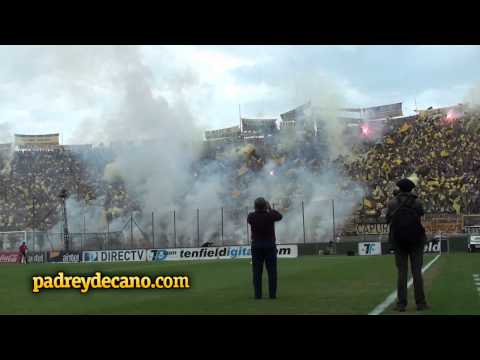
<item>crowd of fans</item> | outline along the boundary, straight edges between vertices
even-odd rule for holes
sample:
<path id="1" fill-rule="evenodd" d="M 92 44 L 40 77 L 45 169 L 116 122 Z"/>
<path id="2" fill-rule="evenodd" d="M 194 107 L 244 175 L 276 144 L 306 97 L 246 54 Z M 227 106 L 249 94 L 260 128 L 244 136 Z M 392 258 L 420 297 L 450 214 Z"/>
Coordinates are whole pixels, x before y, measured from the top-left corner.
<path id="1" fill-rule="evenodd" d="M 416 192 L 423 202 L 427 213 L 480 213 L 480 205 L 479 180 L 480 176 L 480 146 L 477 141 L 480 130 L 480 112 L 461 106 L 452 108 L 422 111 L 419 115 L 397 123 L 387 123 L 382 136 L 376 140 L 366 141 L 363 147 L 355 149 L 350 160 L 344 162 L 345 172 L 354 180 L 366 185 L 367 195 L 362 206 L 367 214 L 380 215 L 384 212 L 387 199 L 392 197 L 395 181 L 403 177 L 411 177 L 417 184 Z"/>
<path id="2" fill-rule="evenodd" d="M 244 209 L 249 206 L 252 198 L 251 188 L 260 181 L 268 184 L 269 192 L 282 195 L 270 200 L 286 211 L 291 203 L 299 199 L 311 197 L 312 188 L 311 179 L 305 179 L 303 175 L 307 173 L 313 176 L 320 175 L 329 166 L 334 166 L 328 162 L 329 157 L 328 146 L 325 137 L 308 131 L 291 131 L 287 129 L 274 136 L 269 136 L 262 138 L 250 138 L 235 142 L 227 141 L 220 145 L 214 143 L 217 151 L 209 151 L 208 154 L 196 168 L 200 178 L 203 172 L 221 172 L 225 180 L 222 187 L 222 202 L 226 207 Z"/>
<path id="3" fill-rule="evenodd" d="M 217 160 L 224 161 L 223 168 L 231 169 L 224 202 L 232 202 L 236 205 L 244 204 L 249 195 L 248 191 L 258 172 L 271 168 L 273 174 L 285 177 L 286 181 L 281 183 L 286 208 L 295 199 L 310 199 L 309 184 L 299 179 L 304 169 L 314 176 L 334 170 L 337 175 L 337 195 L 348 197 L 360 187 L 364 193 L 363 201 L 358 204 L 356 213 L 379 217 L 385 214 L 387 200 L 392 197 L 398 180 L 404 177 L 410 177 L 417 183 L 416 192 L 423 202 L 427 213 L 462 214 L 480 212 L 480 145 L 477 140 L 480 133 L 480 110 L 461 105 L 443 109 L 429 109 L 412 116 L 386 120 L 368 124 L 369 128 L 353 127 L 345 135 L 345 143 L 350 145 L 346 153 L 333 158 L 328 151 L 326 132 L 317 131 L 315 135 L 307 132 L 293 137 L 285 136 L 285 131 L 273 139 L 265 139 L 261 142 L 249 141 L 249 145 L 229 144 L 217 152 Z M 228 157 L 228 146 L 236 150 L 237 157 Z M 361 141 L 352 141 L 353 134 Z"/>
<path id="4" fill-rule="evenodd" d="M 282 196 L 276 205 L 286 211 L 293 202 L 311 198 L 314 178 L 330 171 L 337 175 L 337 194 L 348 197 L 361 186 L 365 195 L 357 210 L 367 215 L 380 216 L 384 213 L 387 200 L 392 197 L 396 181 L 403 177 L 411 177 L 417 184 L 416 191 L 424 204 L 427 213 L 480 213 L 480 146 L 477 139 L 480 134 L 480 111 L 459 106 L 449 109 L 430 109 L 412 117 L 379 122 L 374 130 L 363 133 L 357 128 L 356 134 L 362 141 L 344 141 L 351 145 L 347 154 L 333 158 L 328 145 L 327 132 L 323 132 L 319 123 L 315 132 L 284 129 L 274 136 L 206 142 L 204 155 L 191 169 L 195 177 L 208 176 L 208 172 L 222 173 L 225 181 L 220 191 L 225 206 L 241 211 L 251 198 L 250 187 L 267 172 L 283 181 L 277 181 Z M 0 151 L 0 232 L 30 229 L 49 230 L 61 220 L 61 204 L 58 195 L 63 188 L 79 202 L 102 207 L 105 217 L 111 220 L 141 209 L 129 195 L 122 180 L 106 181 L 103 175 L 106 165 L 114 158 L 107 148 L 99 147 L 77 152 L 59 147 L 48 150 Z M 304 182 L 306 172 L 311 177 Z"/>
<path id="5" fill-rule="evenodd" d="M 102 206 L 104 214 L 112 219 L 119 216 L 136 206 L 129 198 L 124 185 L 120 180 L 110 183 L 103 179 L 103 170 L 108 160 L 102 151 L 94 149 L 81 152 L 70 151 L 60 147 L 46 149 L 34 149 L 0 153 L 0 231 L 21 231 L 34 228 L 38 231 L 51 230 L 53 226 L 61 221 L 61 202 L 59 195 L 63 189 L 80 204 Z"/>

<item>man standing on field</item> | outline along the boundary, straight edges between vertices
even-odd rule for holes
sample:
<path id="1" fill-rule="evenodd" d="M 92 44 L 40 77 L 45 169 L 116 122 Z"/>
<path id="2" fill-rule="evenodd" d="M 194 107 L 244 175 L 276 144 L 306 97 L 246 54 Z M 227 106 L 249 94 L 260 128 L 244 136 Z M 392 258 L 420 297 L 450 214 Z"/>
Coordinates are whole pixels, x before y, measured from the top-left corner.
<path id="1" fill-rule="evenodd" d="M 423 206 L 415 194 L 411 192 L 416 184 L 409 179 L 402 179 L 397 184 L 399 191 L 395 197 L 389 202 L 386 216 L 386 220 L 390 225 L 389 240 L 395 253 L 395 260 L 398 271 L 397 288 L 397 292 L 398 296 L 395 310 L 401 312 L 405 311 L 407 304 L 407 289 L 408 263 L 410 259 L 413 280 L 415 299 L 418 311 L 429 309 L 425 297 L 422 273 L 423 255 L 426 238 L 425 230 L 421 223 L 421 218 L 424 214 Z"/>
<path id="2" fill-rule="evenodd" d="M 23 261 L 24 260 L 26 264 L 28 263 L 27 254 L 26 255 L 28 248 L 25 243 L 26 242 L 22 242 L 22 244 L 19 248 L 19 262 L 22 263 Z"/>
<path id="3" fill-rule="evenodd" d="M 269 296 L 272 300 L 276 298 L 277 284 L 277 253 L 275 232 L 274 223 L 282 219 L 282 215 L 277 211 L 271 208 L 270 204 L 263 198 L 257 198 L 254 203 L 255 211 L 248 214 L 247 221 L 251 228 L 251 238 L 252 240 L 251 249 L 253 269 L 253 277 L 254 293 L 255 299 L 262 299 L 262 275 L 264 263 L 265 263 L 268 275 L 269 291 Z"/>

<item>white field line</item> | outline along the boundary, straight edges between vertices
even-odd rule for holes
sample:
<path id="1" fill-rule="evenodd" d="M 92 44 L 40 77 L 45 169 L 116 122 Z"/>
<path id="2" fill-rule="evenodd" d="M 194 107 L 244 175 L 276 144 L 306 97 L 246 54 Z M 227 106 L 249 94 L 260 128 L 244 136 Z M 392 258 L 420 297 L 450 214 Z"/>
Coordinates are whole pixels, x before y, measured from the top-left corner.
<path id="1" fill-rule="evenodd" d="M 368 315 L 379 315 L 395 301 L 397 297 L 397 292 L 396 290 L 390 294 L 384 301 L 373 309 Z M 441 255 L 442 254 L 439 254 L 427 264 L 422 268 L 422 273 L 423 273 L 430 268 L 433 264 Z M 407 286 L 408 289 L 413 283 L 413 278 L 412 278 L 408 281 Z"/>

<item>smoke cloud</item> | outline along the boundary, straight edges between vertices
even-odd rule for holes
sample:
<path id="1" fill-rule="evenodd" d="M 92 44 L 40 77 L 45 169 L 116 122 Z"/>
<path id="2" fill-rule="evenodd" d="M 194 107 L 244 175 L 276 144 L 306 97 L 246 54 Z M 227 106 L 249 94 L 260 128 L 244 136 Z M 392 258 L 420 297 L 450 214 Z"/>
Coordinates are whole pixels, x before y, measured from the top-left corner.
<path id="1" fill-rule="evenodd" d="M 4 123 L 0 123 L 0 144 L 5 143 L 11 143 L 12 135 L 13 133 L 11 124 L 8 122 L 2 122 Z"/>
<path id="2" fill-rule="evenodd" d="M 114 160 L 105 166 L 102 178 L 110 184 L 122 178 L 130 195 L 138 204 L 139 212 L 132 211 L 142 231 L 147 234 L 156 233 L 157 245 L 166 246 L 179 245 L 190 246 L 207 241 L 220 242 L 222 225 L 225 243 L 244 243 L 248 240 L 246 216 L 256 197 L 263 196 L 276 203 L 280 210 L 288 211 L 283 221 L 278 226 L 280 242 L 303 242 L 301 205 L 303 199 L 309 238 L 325 241 L 332 231 L 332 199 L 336 198 L 335 209 L 337 225 L 350 213 L 363 194 L 360 186 L 352 185 L 354 198 L 345 199 L 338 187 L 347 180 L 333 167 L 324 167 L 321 172 L 312 172 L 306 164 L 299 166 L 298 161 L 312 161 L 327 154 L 330 159 L 349 152 L 341 137 L 345 126 L 337 120 L 336 111 L 344 102 L 339 89 L 328 79 L 317 82 L 305 79 L 301 94 L 302 100 L 311 99 L 313 106 L 323 109 L 319 117 L 327 148 L 302 147 L 302 138 L 297 135 L 285 136 L 277 149 L 287 155 L 282 165 L 269 160 L 260 171 L 253 172 L 244 166 L 256 148 L 252 146 L 231 147 L 222 159 L 203 160 L 203 135 L 194 115 L 187 105 L 184 89 L 196 85 L 198 78 L 189 70 L 177 76 L 163 78 L 161 88 L 173 90 L 166 95 L 159 91 L 151 72 L 142 62 L 137 48 L 122 49 L 122 57 L 116 60 L 116 72 L 110 77 L 119 99 L 116 109 L 105 113 L 97 119 L 89 118 L 74 132 L 76 141 L 94 140 L 110 144 L 114 154 Z M 97 212 L 89 215 L 90 228 L 104 229 L 106 225 L 99 220 L 106 218 Z M 80 204 L 70 203 L 72 217 L 79 218 L 85 213 Z M 151 229 L 151 212 L 155 212 L 155 228 Z M 225 210 L 222 224 L 221 207 Z M 202 225 L 197 229 L 197 219 Z M 172 227 L 174 215 L 176 227 Z M 126 214 L 123 220 L 129 220 Z"/>

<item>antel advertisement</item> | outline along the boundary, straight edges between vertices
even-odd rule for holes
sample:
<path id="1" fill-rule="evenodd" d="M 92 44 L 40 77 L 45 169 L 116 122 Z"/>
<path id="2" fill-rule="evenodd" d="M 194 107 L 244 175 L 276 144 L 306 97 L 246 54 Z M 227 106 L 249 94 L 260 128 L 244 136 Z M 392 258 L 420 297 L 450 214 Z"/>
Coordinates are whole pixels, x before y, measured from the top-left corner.
<path id="1" fill-rule="evenodd" d="M 223 247 L 214 247 L 192 248 L 166 249 L 152 249 L 148 250 L 147 257 L 148 261 L 168 261 L 191 260 L 207 260 L 224 259 L 247 258 L 251 258 L 251 250 L 250 246 L 227 246 Z M 294 258 L 298 257 L 298 249 L 297 245 L 277 245 L 277 256 L 280 258 Z"/>
<path id="2" fill-rule="evenodd" d="M 44 263 L 46 258 L 46 253 L 44 252 L 27 252 L 27 257 L 28 263 Z"/>
<path id="3" fill-rule="evenodd" d="M 81 261 L 81 253 L 79 252 L 75 252 L 55 251 L 48 251 L 47 254 L 47 260 L 48 262 L 59 263 L 76 263 Z"/>

